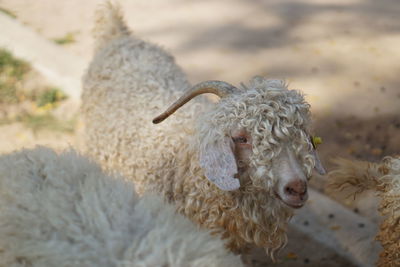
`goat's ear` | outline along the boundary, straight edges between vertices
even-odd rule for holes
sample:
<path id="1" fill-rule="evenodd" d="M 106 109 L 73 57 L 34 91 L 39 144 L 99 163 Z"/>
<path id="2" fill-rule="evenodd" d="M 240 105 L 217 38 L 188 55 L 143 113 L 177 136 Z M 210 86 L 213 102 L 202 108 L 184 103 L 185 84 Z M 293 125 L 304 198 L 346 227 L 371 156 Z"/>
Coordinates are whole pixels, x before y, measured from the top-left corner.
<path id="1" fill-rule="evenodd" d="M 219 141 L 215 144 L 207 144 L 204 148 L 200 150 L 200 165 L 205 171 L 205 175 L 207 178 L 209 180 L 219 188 L 225 191 L 230 191 L 238 189 L 240 186 L 239 180 L 233 176 L 238 172 L 236 162 L 231 146 L 232 141 L 229 137 L 225 137 L 223 140 Z"/>
<path id="2" fill-rule="evenodd" d="M 315 160 L 315 164 L 314 169 L 321 175 L 325 175 L 326 173 L 326 171 L 320 160 L 320 159 L 316 150 L 313 150 L 312 154 L 313 154 Z"/>

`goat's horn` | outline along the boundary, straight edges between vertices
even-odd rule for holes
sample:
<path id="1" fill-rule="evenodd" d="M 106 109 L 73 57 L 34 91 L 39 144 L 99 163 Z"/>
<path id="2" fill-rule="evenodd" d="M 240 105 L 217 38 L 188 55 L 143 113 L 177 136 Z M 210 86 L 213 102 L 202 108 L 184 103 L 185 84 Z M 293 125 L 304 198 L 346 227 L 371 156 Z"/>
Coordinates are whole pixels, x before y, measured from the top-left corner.
<path id="1" fill-rule="evenodd" d="M 206 81 L 195 85 L 191 88 L 164 112 L 152 120 L 154 124 L 160 123 L 172 114 L 178 109 L 193 98 L 201 94 L 207 93 L 211 93 L 215 94 L 221 98 L 225 97 L 230 94 L 238 90 L 237 88 L 230 84 L 222 81 Z"/>

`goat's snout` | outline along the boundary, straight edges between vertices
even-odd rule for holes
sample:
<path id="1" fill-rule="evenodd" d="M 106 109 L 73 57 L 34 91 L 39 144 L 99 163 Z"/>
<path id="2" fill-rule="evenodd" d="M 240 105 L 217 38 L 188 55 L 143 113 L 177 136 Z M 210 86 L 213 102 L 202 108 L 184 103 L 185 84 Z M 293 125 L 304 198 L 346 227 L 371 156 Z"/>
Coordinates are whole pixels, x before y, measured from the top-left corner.
<path id="1" fill-rule="evenodd" d="M 299 198 L 299 200 L 303 200 L 307 195 L 307 183 L 301 180 L 296 180 L 287 184 L 284 189 L 286 194 L 291 198 Z"/>
<path id="2" fill-rule="evenodd" d="M 308 198 L 307 187 L 307 182 L 300 179 L 296 179 L 289 182 L 285 185 L 283 187 L 280 196 L 280 198 L 284 203 L 293 208 L 298 208 L 302 207 Z"/>
<path id="3" fill-rule="evenodd" d="M 275 189 L 275 193 L 282 202 L 289 206 L 293 208 L 299 208 L 303 206 L 308 198 L 307 187 L 307 178 L 304 172 L 303 167 L 303 163 L 300 161 L 292 150 L 286 147 L 286 149 L 282 150 L 280 154 L 273 167 L 274 173 L 279 179 L 276 185 Z"/>

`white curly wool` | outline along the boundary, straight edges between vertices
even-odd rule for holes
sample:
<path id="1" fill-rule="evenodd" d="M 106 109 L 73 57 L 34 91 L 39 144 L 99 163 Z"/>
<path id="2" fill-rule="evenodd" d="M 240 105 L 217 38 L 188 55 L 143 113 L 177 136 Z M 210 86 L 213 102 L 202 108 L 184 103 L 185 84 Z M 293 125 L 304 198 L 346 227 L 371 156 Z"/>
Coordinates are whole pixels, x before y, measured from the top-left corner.
<path id="1" fill-rule="evenodd" d="M 8 155 L 0 156 L 0 266 L 35 266 L 39 267 L 90 266 L 242 266 L 240 259 L 226 251 L 220 238 L 210 236 L 208 232 L 199 229 L 183 216 L 176 214 L 173 207 L 164 203 L 159 197 L 150 195 L 138 198 L 131 183 L 119 177 L 105 175 L 98 166 L 72 150 L 58 154 L 49 148 L 39 147 L 32 150 L 25 150 Z"/>
<path id="2" fill-rule="evenodd" d="M 383 220 L 376 238 L 381 244 L 383 248 L 376 265 L 380 267 L 393 267 L 400 266 L 400 169 L 400 156 L 392 157 L 384 157 L 381 162 L 376 163 L 354 160 L 340 159 L 336 159 L 337 168 L 329 173 L 330 179 L 329 189 L 334 190 L 338 190 L 342 191 L 349 196 L 354 195 L 354 198 L 363 191 L 368 190 L 374 190 L 381 199 L 379 211 L 383 217 Z"/>

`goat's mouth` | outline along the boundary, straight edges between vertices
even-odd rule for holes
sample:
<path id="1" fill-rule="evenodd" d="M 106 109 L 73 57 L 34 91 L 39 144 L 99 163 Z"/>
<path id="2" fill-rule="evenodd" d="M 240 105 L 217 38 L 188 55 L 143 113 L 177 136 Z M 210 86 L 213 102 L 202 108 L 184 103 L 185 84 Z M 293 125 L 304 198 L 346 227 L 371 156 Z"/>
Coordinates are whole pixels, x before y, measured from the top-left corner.
<path id="1" fill-rule="evenodd" d="M 274 191 L 275 196 L 283 203 L 287 206 L 289 206 L 289 207 L 294 209 L 298 209 L 304 206 L 304 205 L 306 201 L 298 202 L 293 202 L 285 201 L 278 193 Z"/>

